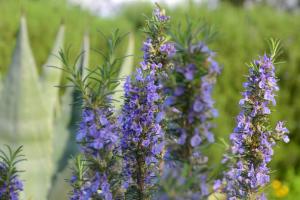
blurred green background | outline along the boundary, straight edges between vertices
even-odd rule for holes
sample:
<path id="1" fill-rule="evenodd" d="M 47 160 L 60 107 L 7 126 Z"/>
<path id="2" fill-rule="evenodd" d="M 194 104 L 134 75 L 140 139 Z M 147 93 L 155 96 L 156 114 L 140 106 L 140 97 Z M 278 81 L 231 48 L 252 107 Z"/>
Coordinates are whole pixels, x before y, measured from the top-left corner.
<path id="1" fill-rule="evenodd" d="M 218 170 L 217 166 L 224 150 L 221 139 L 228 141 L 228 137 L 235 125 L 235 117 L 238 113 L 238 102 L 241 97 L 242 86 L 247 70 L 246 64 L 268 49 L 267 40 L 271 37 L 280 39 L 283 51 L 279 60 L 284 62 L 278 65 L 277 72 L 281 89 L 278 94 L 278 103 L 272 116 L 272 121 L 285 120 L 289 129 L 291 142 L 287 144 L 281 144 L 276 148 L 274 158 L 272 162 L 272 183 L 265 189 L 270 199 L 298 199 L 300 192 L 300 138 L 298 134 L 300 130 L 300 13 L 296 9 L 280 9 L 274 5 L 260 4 L 247 4 L 243 1 L 226 1 L 219 1 L 218 5 L 213 7 L 191 1 L 182 1 L 184 5 L 179 5 L 171 8 L 166 7 L 174 26 L 188 16 L 197 24 L 204 21 L 213 26 L 217 33 L 216 37 L 209 43 L 209 47 L 218 53 L 216 58 L 223 67 L 222 73 L 218 80 L 214 95 L 220 115 L 215 121 L 217 127 L 213 130 L 217 137 L 217 144 L 211 146 L 207 151 L 210 156 L 211 166 Z M 110 17 L 102 17 L 62 0 L 0 0 L 0 81 L 0 92 L 4 81 L 11 84 L 7 79 L 18 32 L 22 13 L 26 16 L 28 28 L 28 34 L 33 55 L 36 62 L 38 76 L 43 73 L 43 65 L 46 61 L 54 43 L 57 32 L 62 22 L 65 26 L 64 48 L 70 47 L 70 57 L 74 58 L 81 50 L 84 33 L 88 33 L 90 41 L 89 66 L 93 67 L 101 63 L 101 57 L 93 49 L 103 50 L 104 46 L 100 31 L 107 34 L 118 27 L 123 33 L 129 32 L 133 33 L 135 41 L 134 64 L 138 65 L 141 54 L 140 50 L 144 36 L 140 30 L 144 23 L 143 14 L 150 14 L 153 4 L 145 2 L 141 3 L 130 1 Z M 61 194 L 62 187 L 58 186 L 67 176 L 67 163 L 72 154 L 76 154 L 77 148 L 73 140 L 78 120 L 78 106 L 72 106 L 72 99 L 65 103 L 67 93 L 71 99 L 71 92 L 57 88 L 58 103 L 54 107 L 54 116 L 50 116 L 53 127 L 50 134 L 53 139 L 52 151 L 61 148 L 59 158 L 54 158 L 54 172 L 50 173 L 52 182 L 47 196 L 51 199 L 61 199 L 54 194 Z M 2 133 L 4 129 L 0 124 L 0 145 L 8 141 Z M 128 45 L 128 38 L 123 43 L 120 53 L 125 53 Z M 0 93 L 0 102 L 8 92 Z M 6 115 L 2 113 L 0 120 L 4 120 Z M 66 120 L 63 125 L 59 122 L 62 118 Z M 61 140 L 62 144 L 56 142 L 61 138 L 66 138 Z M 14 143 L 18 139 L 14 139 L 8 142 Z M 58 79 L 64 83 L 63 76 Z M 73 108 L 62 110 L 68 106 Z M 22 121 L 22 117 L 18 121 Z"/>

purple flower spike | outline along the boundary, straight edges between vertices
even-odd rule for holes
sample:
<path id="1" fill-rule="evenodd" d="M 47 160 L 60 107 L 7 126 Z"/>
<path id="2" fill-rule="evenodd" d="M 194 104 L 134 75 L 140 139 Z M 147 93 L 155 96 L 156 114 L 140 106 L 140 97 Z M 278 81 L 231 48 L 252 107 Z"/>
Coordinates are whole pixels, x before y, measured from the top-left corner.
<path id="1" fill-rule="evenodd" d="M 275 130 L 271 130 L 269 117 L 271 113 L 270 105 L 276 105 L 275 95 L 275 91 L 278 91 L 277 81 L 275 75 L 275 68 L 272 59 L 265 55 L 258 60 L 253 62 L 252 66 L 249 70 L 249 74 L 247 81 L 244 85 L 246 91 L 243 94 L 243 99 L 240 100 L 241 111 L 236 120 L 237 125 L 230 137 L 231 145 L 231 151 L 229 155 L 225 154 L 224 159 L 228 164 L 230 169 L 224 173 L 224 177 L 223 181 L 224 185 L 223 191 L 227 194 L 227 199 L 246 199 L 250 198 L 262 200 L 265 199 L 264 194 L 259 194 L 259 190 L 270 182 L 270 170 L 267 165 L 271 160 L 273 153 L 273 147 L 277 141 L 283 140 L 285 142 L 289 141 L 287 134 L 289 132 L 282 121 L 277 123 Z"/>
<path id="2" fill-rule="evenodd" d="M 108 106 L 105 108 L 92 109 L 90 108 L 84 108 L 82 112 L 82 118 L 76 138 L 77 142 L 80 144 L 80 148 L 82 153 L 85 157 L 90 159 L 94 162 L 99 163 L 108 163 L 113 151 L 115 155 L 120 153 L 119 144 L 120 133 L 119 128 L 117 121 L 113 115 L 113 110 Z M 100 171 L 88 168 L 89 172 L 84 174 L 83 180 L 79 180 L 79 177 L 74 174 L 70 181 L 74 188 L 71 195 L 70 200 L 76 200 L 80 199 L 85 200 L 96 198 L 100 198 L 106 200 L 112 200 L 112 191 L 110 191 L 110 184 L 106 177 L 107 177 L 106 173 L 112 172 L 111 169 L 105 169 L 104 171 Z M 81 181 L 82 186 L 78 187 L 77 185 L 77 181 Z M 105 154 L 101 154 L 100 152 L 105 152 Z M 101 189 L 101 193 L 97 192 Z"/>
<path id="3" fill-rule="evenodd" d="M 179 51 L 174 58 L 174 69 L 170 75 L 170 81 L 167 80 L 165 84 L 165 90 L 168 95 L 164 103 L 170 131 L 166 132 L 166 136 L 168 137 L 167 150 L 165 158 L 168 167 L 165 170 L 164 175 L 166 182 L 174 182 L 174 187 L 171 191 L 176 191 L 176 198 L 181 199 L 207 199 L 209 194 L 207 180 L 208 174 L 208 170 L 201 170 L 202 166 L 207 166 L 208 158 L 200 152 L 202 147 L 214 142 L 214 136 L 211 130 L 213 126 L 211 120 L 219 114 L 214 107 L 214 102 L 212 94 L 217 77 L 220 72 L 218 64 L 214 59 L 214 53 L 203 43 L 198 43 L 195 45 L 190 45 L 183 51 Z M 183 180 L 189 180 L 191 184 L 190 188 L 185 188 L 175 187 Z M 184 175 L 180 172 L 185 170 L 186 165 L 189 165 L 191 168 L 188 175 Z M 176 44 L 176 46 L 182 46 L 182 44 Z M 170 173 L 175 170 L 177 173 Z M 188 59 L 190 58 L 200 58 L 198 59 Z"/>
<path id="4" fill-rule="evenodd" d="M 165 117 L 165 113 L 161 112 L 165 98 L 162 92 L 161 79 L 166 78 L 166 69 L 170 67 L 169 58 L 174 55 L 176 51 L 173 43 L 168 42 L 164 32 L 166 29 L 166 23 L 169 19 L 162 10 L 156 9 L 153 14 L 152 21 L 148 23 L 156 23 L 147 39 L 142 48 L 144 56 L 136 73 L 127 79 L 124 87 L 125 95 L 125 99 L 120 118 L 122 126 L 122 130 L 121 147 L 124 159 L 123 162 L 123 185 L 127 188 L 131 187 L 136 188 L 136 192 L 140 195 L 140 199 L 148 199 L 150 192 L 150 188 L 156 185 L 162 161 L 165 146 L 164 137 L 164 130 L 162 126 Z M 172 104 L 172 98 L 167 103 Z"/>

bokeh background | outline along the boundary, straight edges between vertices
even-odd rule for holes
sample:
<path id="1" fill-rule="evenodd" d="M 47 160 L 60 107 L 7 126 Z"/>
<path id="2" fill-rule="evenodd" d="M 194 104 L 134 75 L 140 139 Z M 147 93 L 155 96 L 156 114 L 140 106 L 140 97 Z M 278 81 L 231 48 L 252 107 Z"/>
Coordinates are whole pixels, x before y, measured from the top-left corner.
<path id="1" fill-rule="evenodd" d="M 95 66 L 101 64 L 101 57 L 95 50 L 105 50 L 104 40 L 99 32 L 107 34 L 119 27 L 122 33 L 130 32 L 130 36 L 125 39 L 119 54 L 134 54 L 131 62 L 127 62 L 128 67 L 137 65 L 140 59 L 143 36 L 141 29 L 144 25 L 145 15 L 150 15 L 154 1 L 111 0 L 0 0 L 0 144 L 24 145 L 24 151 L 29 161 L 23 166 L 26 171 L 24 176 L 25 184 L 32 185 L 33 189 L 42 193 L 39 199 L 66 199 L 69 188 L 65 180 L 69 176 L 70 157 L 78 152 L 74 137 L 80 113 L 80 104 L 74 104 L 76 93 L 72 89 L 55 87 L 67 83 L 64 74 L 46 66 L 51 65 L 59 66 L 60 62 L 55 56 L 60 48 L 69 49 L 70 58 L 75 58 L 81 51 L 86 50 L 80 67 Z M 300 123 L 300 0 L 190 0 L 162 1 L 156 0 L 165 8 L 171 17 L 174 28 L 180 22 L 185 23 L 185 18 L 189 17 L 195 24 L 206 23 L 212 26 L 217 33 L 212 41 L 207 45 L 217 53 L 216 59 L 224 68 L 216 86 L 214 97 L 220 115 L 215 121 L 216 127 L 214 131 L 218 142 L 207 150 L 212 168 L 217 173 L 222 154 L 225 148 L 222 141 L 228 141 L 228 137 L 235 125 L 235 117 L 238 113 L 238 103 L 247 71 L 246 64 L 268 50 L 267 40 L 272 37 L 281 40 L 282 50 L 277 67 L 280 88 L 277 105 L 272 116 L 272 121 L 285 120 L 290 131 L 290 144 L 281 144 L 276 148 L 272 166 L 272 183 L 265 189 L 270 199 L 298 199 L 300 194 Z M 25 198 L 38 199 L 34 195 Z"/>

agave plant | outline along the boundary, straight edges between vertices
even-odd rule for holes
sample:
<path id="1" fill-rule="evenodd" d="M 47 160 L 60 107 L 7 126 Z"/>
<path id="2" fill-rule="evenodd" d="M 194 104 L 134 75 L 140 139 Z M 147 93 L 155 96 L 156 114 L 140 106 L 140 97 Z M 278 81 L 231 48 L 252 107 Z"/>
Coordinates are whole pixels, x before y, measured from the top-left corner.
<path id="1" fill-rule="evenodd" d="M 1 92 L 0 115 L 0 131 L 1 143 L 17 146 L 24 145 L 24 153 L 27 155 L 28 161 L 21 164 L 21 166 L 26 172 L 21 174 L 21 178 L 27 181 L 24 189 L 26 198 L 37 199 L 46 199 L 47 192 L 50 187 L 52 174 L 54 173 L 53 160 L 53 143 L 52 138 L 54 130 L 54 112 L 58 99 L 58 91 L 53 86 L 58 85 L 62 74 L 56 70 L 52 70 L 47 67 L 49 65 L 60 65 L 59 61 L 54 55 L 58 53 L 59 49 L 62 48 L 64 32 L 64 27 L 61 26 L 53 49 L 49 58 L 42 71 L 42 75 L 40 78 L 37 70 L 36 65 L 29 42 L 25 16 L 22 15 L 15 49 L 13 55 L 13 59 L 7 75 L 4 80 Z"/>

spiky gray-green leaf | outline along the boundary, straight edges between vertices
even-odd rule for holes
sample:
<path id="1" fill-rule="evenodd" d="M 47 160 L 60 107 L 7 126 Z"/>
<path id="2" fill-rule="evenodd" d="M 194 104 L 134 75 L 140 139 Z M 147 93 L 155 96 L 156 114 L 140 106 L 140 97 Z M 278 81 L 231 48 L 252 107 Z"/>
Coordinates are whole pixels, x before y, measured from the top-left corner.
<path id="1" fill-rule="evenodd" d="M 24 145 L 24 153 L 27 157 L 28 161 L 21 164 L 20 168 L 26 171 L 20 175 L 22 179 L 26 180 L 25 189 L 25 194 L 26 198 L 37 199 L 42 200 L 46 199 L 47 191 L 50 185 L 50 178 L 52 167 L 51 158 L 52 158 L 50 133 L 51 135 L 51 118 L 47 115 L 45 102 L 42 96 L 42 88 L 40 84 L 37 71 L 36 66 L 29 43 L 25 17 L 22 17 L 19 32 L 17 38 L 16 46 L 13 55 L 13 59 L 3 86 L 0 105 L 0 131 L 1 143 L 15 146 Z"/>

